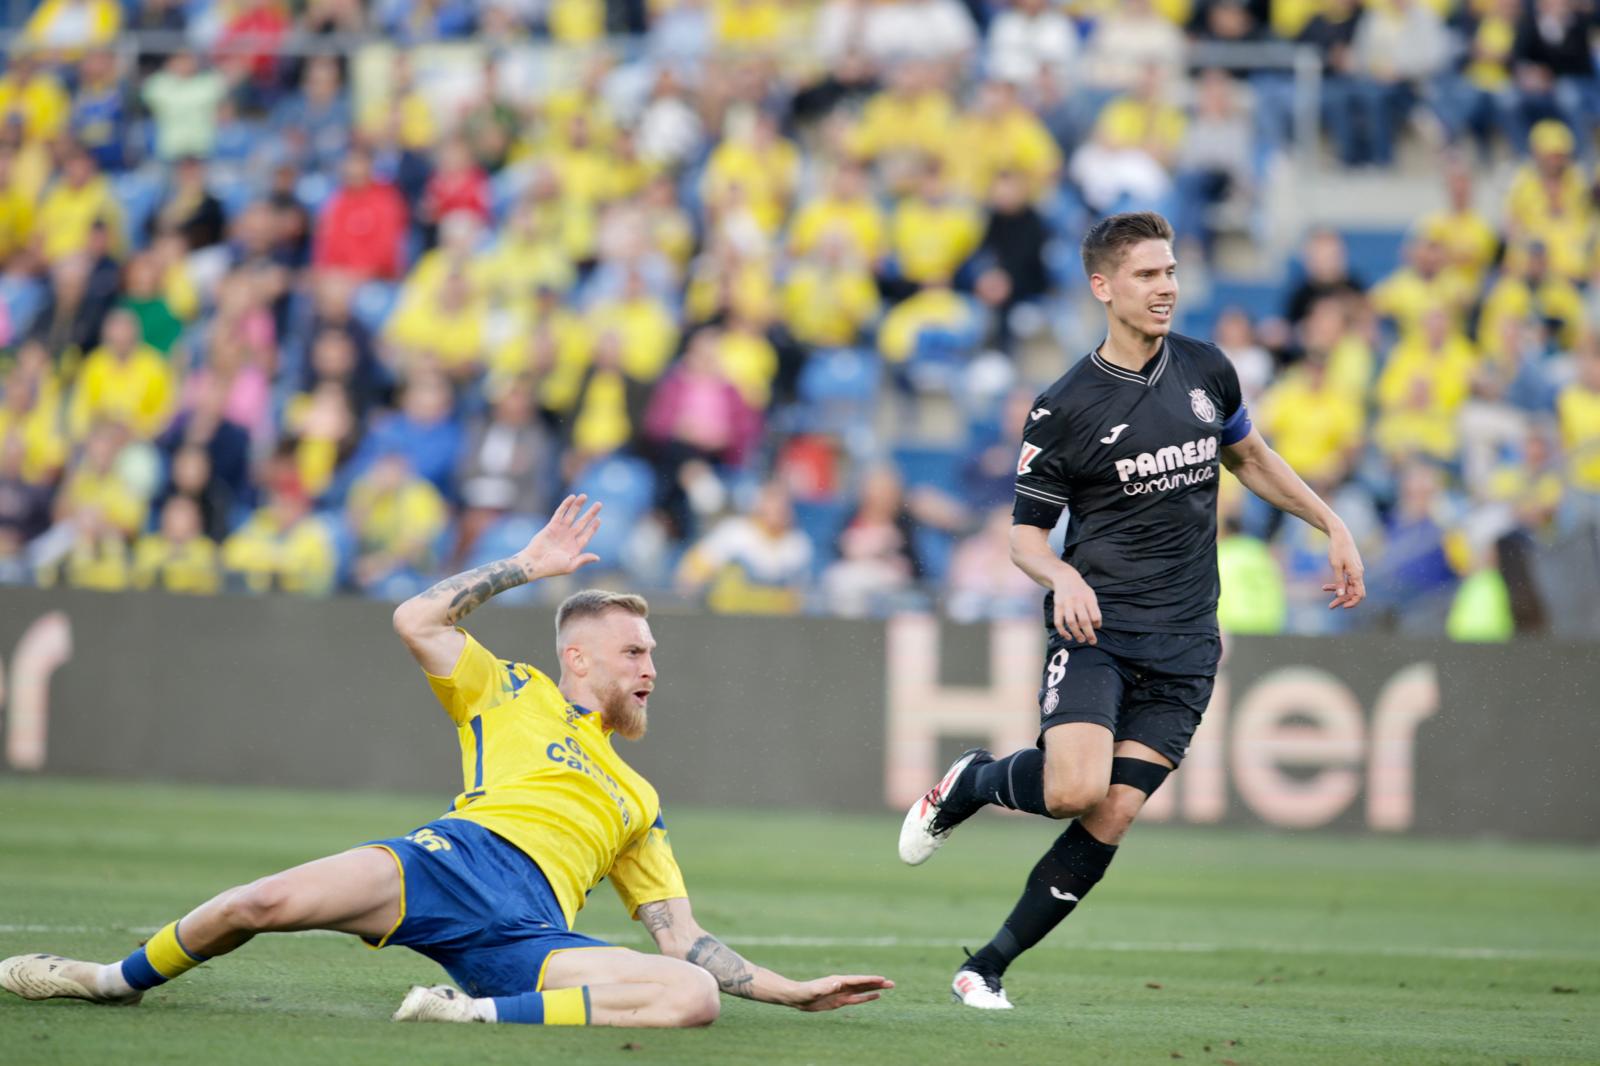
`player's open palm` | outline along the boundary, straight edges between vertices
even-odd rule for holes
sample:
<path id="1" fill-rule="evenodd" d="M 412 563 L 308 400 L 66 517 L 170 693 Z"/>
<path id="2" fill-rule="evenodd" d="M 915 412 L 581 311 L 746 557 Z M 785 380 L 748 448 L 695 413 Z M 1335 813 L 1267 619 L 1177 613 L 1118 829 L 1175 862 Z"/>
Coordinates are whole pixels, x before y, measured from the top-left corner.
<path id="1" fill-rule="evenodd" d="M 882 991 L 894 988 L 892 980 L 876 975 L 834 975 L 800 983 L 790 1004 L 803 1011 L 813 1012 L 826 1011 L 879 999 Z"/>
<path id="2" fill-rule="evenodd" d="M 599 555 L 585 551 L 600 524 L 599 514 L 602 505 L 597 501 L 586 509 L 587 495 L 569 495 L 563 501 L 548 523 L 520 553 L 525 566 L 534 574 L 547 577 L 569 574 L 590 563 L 598 561 Z"/>

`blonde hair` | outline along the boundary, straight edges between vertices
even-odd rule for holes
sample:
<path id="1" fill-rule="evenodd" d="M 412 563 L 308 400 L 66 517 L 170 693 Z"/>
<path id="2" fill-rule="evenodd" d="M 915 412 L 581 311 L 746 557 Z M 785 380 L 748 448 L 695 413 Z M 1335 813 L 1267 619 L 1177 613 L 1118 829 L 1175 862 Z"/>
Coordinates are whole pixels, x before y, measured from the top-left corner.
<path id="1" fill-rule="evenodd" d="M 561 636 L 570 622 L 599 617 L 614 609 L 622 610 L 642 618 L 648 617 L 648 603 L 642 596 L 597 589 L 584 589 L 569 596 L 558 607 L 555 622 L 559 652 L 561 645 Z"/>

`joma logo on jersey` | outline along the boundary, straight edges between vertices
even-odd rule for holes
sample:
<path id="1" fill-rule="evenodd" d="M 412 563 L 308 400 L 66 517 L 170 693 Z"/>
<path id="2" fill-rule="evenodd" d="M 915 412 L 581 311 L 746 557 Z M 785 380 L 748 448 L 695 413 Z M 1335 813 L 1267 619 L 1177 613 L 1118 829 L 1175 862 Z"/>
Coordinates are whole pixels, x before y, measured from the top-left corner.
<path id="1" fill-rule="evenodd" d="M 1218 453 L 1218 437 L 1206 437 L 1186 442 L 1182 446 L 1170 445 L 1153 452 L 1144 452 L 1135 457 L 1115 460 L 1115 465 L 1121 481 L 1127 482 L 1134 477 L 1148 477 L 1215 460 Z"/>

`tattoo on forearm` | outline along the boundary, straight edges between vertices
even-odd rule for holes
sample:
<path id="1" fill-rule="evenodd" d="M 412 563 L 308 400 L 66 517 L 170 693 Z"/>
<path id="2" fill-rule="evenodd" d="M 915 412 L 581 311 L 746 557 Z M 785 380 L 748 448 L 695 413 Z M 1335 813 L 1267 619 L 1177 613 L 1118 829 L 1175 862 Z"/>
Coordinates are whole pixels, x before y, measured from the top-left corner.
<path id="1" fill-rule="evenodd" d="M 673 925 L 673 917 L 666 903 L 655 903 L 642 905 L 638 911 L 638 916 L 648 932 L 654 937 L 659 934 L 670 929 Z"/>
<path id="2" fill-rule="evenodd" d="M 732 995 L 749 998 L 753 995 L 754 972 L 750 964 L 734 951 L 709 934 L 705 934 L 695 941 L 685 956 L 687 961 L 706 970 L 716 978 L 722 991 Z"/>
<path id="3" fill-rule="evenodd" d="M 422 599 L 434 600 L 450 597 L 444 623 L 454 625 L 493 596 L 526 583 L 528 579 L 520 564 L 509 558 L 485 565 L 441 581 L 422 593 Z"/>

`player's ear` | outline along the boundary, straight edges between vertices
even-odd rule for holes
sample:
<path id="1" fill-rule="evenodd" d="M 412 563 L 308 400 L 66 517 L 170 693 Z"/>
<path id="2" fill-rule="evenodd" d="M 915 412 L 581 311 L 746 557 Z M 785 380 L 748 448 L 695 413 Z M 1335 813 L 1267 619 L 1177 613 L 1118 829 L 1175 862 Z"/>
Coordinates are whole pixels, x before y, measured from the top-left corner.
<path id="1" fill-rule="evenodd" d="M 1108 277 L 1098 272 L 1090 275 L 1089 280 L 1090 288 L 1093 295 L 1099 302 L 1106 304 L 1110 302 L 1111 296 Z"/>

